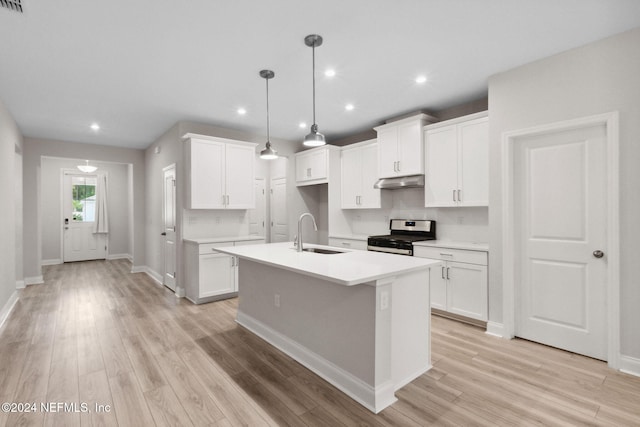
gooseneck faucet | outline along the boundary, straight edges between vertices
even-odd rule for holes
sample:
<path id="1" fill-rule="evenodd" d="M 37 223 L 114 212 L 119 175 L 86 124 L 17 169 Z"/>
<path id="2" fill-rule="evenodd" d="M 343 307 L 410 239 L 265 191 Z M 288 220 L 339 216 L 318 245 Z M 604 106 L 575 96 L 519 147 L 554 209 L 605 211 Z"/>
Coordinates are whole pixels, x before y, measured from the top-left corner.
<path id="1" fill-rule="evenodd" d="M 313 223 L 314 229 L 316 232 L 318 230 L 315 218 L 312 214 L 307 212 L 308 213 L 304 213 L 299 217 L 298 224 L 297 245 L 297 252 L 302 252 L 303 250 L 302 228 L 302 221 L 304 217 L 308 216 L 312 219 Z"/>

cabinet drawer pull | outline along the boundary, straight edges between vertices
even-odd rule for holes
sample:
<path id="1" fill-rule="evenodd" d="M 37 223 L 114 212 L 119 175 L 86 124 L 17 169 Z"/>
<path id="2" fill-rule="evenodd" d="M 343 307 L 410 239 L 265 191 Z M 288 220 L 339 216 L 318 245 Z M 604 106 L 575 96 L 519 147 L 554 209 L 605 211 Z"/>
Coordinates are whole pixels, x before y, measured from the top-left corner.
<path id="1" fill-rule="evenodd" d="M 351 243 L 347 242 L 342 242 L 342 245 L 345 246 L 351 246 Z"/>
<path id="2" fill-rule="evenodd" d="M 451 253 L 444 253 L 440 252 L 440 255 L 443 256 L 448 256 L 452 257 L 455 256 Z"/>

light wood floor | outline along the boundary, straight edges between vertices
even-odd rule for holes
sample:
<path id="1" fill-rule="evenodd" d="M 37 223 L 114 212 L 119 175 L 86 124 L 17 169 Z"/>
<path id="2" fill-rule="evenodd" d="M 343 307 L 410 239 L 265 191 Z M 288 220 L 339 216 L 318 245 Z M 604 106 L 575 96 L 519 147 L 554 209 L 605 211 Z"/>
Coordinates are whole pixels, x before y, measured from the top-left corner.
<path id="1" fill-rule="evenodd" d="M 397 392 L 398 402 L 376 415 L 370 413 L 314 374 L 234 323 L 237 299 L 196 306 L 154 283 L 145 274 L 129 274 L 130 264 L 125 261 L 99 261 L 45 267 L 45 284 L 32 286 L 20 292 L 20 299 L 0 333 L 0 402 L 35 402 L 87 403 L 91 412 L 0 413 L 0 425 L 58 425 L 62 426 L 117 425 L 122 426 L 181 425 L 259 426 L 268 425 L 314 426 L 523 425 L 595 425 L 640 426 L 640 379 L 608 369 L 602 362 L 521 340 L 508 341 L 485 335 L 480 329 L 434 316 L 432 338 L 434 369 Z M 95 404 L 112 406 L 111 412 L 95 412 Z"/>

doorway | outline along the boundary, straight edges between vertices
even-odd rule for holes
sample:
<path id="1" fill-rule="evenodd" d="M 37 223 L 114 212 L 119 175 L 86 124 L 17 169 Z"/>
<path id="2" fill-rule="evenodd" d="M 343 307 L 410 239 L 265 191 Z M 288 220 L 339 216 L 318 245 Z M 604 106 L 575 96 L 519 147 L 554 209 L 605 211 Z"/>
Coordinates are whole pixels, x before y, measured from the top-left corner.
<path id="1" fill-rule="evenodd" d="M 105 233 L 94 233 L 96 218 L 98 175 L 94 174 L 82 174 L 63 171 L 62 197 L 63 205 L 63 262 L 69 262 L 106 259 L 107 251 L 107 238 Z"/>
<path id="2" fill-rule="evenodd" d="M 266 237 L 265 228 L 266 204 L 266 197 L 265 178 L 256 178 L 254 182 L 255 202 L 255 208 L 248 211 L 249 225 L 249 235 Z"/>
<path id="3" fill-rule="evenodd" d="M 615 369 L 619 358 L 619 314 L 618 249 L 617 114 L 612 113 L 506 133 L 503 137 L 503 222 L 504 226 L 503 265 L 503 285 L 505 328 L 509 337 L 517 336 L 609 362 Z"/>
<path id="4" fill-rule="evenodd" d="M 271 181 L 270 193 L 271 219 L 271 242 L 273 243 L 289 241 L 287 205 L 286 195 L 287 187 L 287 178 L 273 178 Z"/>

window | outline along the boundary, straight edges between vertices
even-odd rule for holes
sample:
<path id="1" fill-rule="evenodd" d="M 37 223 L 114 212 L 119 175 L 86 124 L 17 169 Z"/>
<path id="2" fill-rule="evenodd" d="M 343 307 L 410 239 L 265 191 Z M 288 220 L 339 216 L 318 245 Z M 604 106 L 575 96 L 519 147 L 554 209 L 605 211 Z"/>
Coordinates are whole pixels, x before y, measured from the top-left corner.
<path id="1" fill-rule="evenodd" d="M 95 176 L 72 176 L 72 220 L 75 222 L 95 222 L 95 217 L 96 193 L 97 177 Z"/>

